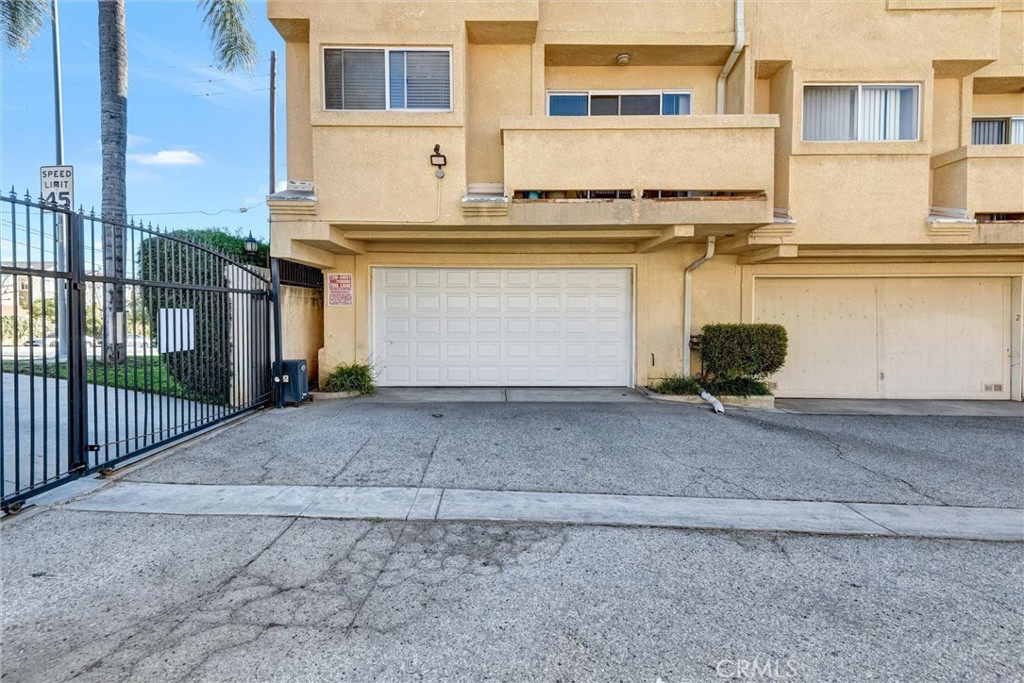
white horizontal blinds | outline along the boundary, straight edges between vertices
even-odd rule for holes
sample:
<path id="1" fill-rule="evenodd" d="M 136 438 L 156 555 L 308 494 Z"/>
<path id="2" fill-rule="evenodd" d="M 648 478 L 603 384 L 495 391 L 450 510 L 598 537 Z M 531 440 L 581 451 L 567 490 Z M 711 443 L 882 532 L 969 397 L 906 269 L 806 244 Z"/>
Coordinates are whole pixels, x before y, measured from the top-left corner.
<path id="1" fill-rule="evenodd" d="M 871 141 L 904 140 L 913 140 L 917 138 L 917 87 L 863 86 L 860 93 L 861 111 L 859 140 Z"/>
<path id="2" fill-rule="evenodd" d="M 396 74 L 393 69 L 391 76 L 392 92 L 394 92 L 396 79 L 404 78 L 406 96 L 405 107 L 411 109 L 450 109 L 451 105 L 450 60 L 450 54 L 446 51 L 404 51 L 404 74 Z M 393 101 L 392 108 L 396 107 Z"/>
<path id="3" fill-rule="evenodd" d="M 1005 122 L 1000 119 L 975 119 L 972 123 L 972 144 L 978 145 L 997 144 L 1003 144 L 1004 140 Z"/>
<path id="4" fill-rule="evenodd" d="M 1009 140 L 1010 144 L 1024 144 L 1024 117 L 1015 117 L 1010 120 L 1010 133 Z"/>
<path id="5" fill-rule="evenodd" d="M 856 86 L 806 86 L 804 90 L 803 113 L 803 139 L 810 141 L 843 141 L 856 139 Z"/>

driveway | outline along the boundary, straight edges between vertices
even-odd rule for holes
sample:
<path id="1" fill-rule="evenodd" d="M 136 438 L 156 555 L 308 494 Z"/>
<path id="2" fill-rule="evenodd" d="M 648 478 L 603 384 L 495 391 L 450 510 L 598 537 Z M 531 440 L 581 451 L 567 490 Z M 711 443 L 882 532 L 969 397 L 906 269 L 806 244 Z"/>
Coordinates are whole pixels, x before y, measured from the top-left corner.
<path id="1" fill-rule="evenodd" d="M 663 403 L 629 397 L 626 402 L 560 403 L 543 402 L 387 403 L 377 398 L 317 402 L 283 410 L 269 411 L 218 432 L 185 449 L 163 456 L 127 475 L 131 481 L 197 484 L 262 484 L 324 486 L 419 487 L 554 492 L 633 494 L 730 498 L 1002 507 L 1024 507 L 1024 419 L 999 417 L 808 415 L 733 409 L 725 416 L 715 416 L 706 406 Z"/>
<path id="2" fill-rule="evenodd" d="M 135 467 L 111 484 L 70 504 L 24 512 L 0 522 L 0 581 L 3 593 L 3 680 L 32 682 L 469 681 L 483 680 L 696 682 L 750 679 L 755 662 L 761 677 L 810 682 L 869 680 L 1016 680 L 1020 678 L 1022 544 L 904 535 L 819 535 L 582 524 L 454 522 L 427 517 L 338 519 L 328 509 L 356 489 L 327 487 L 409 487 L 418 496 L 430 487 L 518 491 L 714 496 L 727 498 L 868 501 L 1019 506 L 1021 486 L 1020 421 L 1013 418 L 841 417 L 734 411 L 720 418 L 703 407 L 642 401 L 577 403 L 523 402 L 388 403 L 379 398 L 318 403 L 255 415 Z M 320 511 L 290 509 L 309 489 L 317 486 Z M 743 505 L 827 505 L 748 500 Z M 277 499 L 273 484 L 293 484 Z"/>

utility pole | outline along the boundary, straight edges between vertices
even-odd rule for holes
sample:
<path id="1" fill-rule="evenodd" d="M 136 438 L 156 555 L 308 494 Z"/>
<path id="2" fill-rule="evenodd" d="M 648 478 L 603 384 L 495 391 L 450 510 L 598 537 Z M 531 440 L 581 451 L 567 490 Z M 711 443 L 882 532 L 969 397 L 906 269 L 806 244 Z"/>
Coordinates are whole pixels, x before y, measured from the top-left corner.
<path id="1" fill-rule="evenodd" d="M 274 194 L 276 190 L 276 148 L 275 144 L 276 136 L 276 52 L 271 50 L 270 59 L 270 83 L 269 152 L 269 185 L 268 194 Z"/>

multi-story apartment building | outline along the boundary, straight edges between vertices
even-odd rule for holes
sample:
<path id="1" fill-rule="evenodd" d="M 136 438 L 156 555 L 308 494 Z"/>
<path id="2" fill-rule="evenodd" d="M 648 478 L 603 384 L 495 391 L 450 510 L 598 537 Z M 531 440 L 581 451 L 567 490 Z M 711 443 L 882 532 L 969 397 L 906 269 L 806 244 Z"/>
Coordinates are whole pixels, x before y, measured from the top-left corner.
<path id="1" fill-rule="evenodd" d="M 293 189 L 270 197 L 273 255 L 315 265 L 329 274 L 320 372 L 341 362 L 372 361 L 382 385 L 633 385 L 700 368 L 687 340 L 708 322 L 779 322 L 789 330 L 787 366 L 773 378 L 780 396 L 1021 399 L 1024 244 L 1024 0 L 661 0 L 269 1 L 269 17 L 286 41 L 288 175 Z"/>

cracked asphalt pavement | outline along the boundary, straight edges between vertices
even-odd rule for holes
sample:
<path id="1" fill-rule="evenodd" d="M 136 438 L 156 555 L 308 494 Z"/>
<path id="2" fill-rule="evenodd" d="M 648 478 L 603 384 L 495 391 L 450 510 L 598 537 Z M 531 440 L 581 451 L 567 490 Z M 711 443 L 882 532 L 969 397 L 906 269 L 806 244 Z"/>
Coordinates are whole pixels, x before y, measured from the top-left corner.
<path id="1" fill-rule="evenodd" d="M 93 513 L 57 509 L 3 525 L 3 682 L 233 681 L 720 681 L 743 660 L 775 661 L 795 681 L 889 681 L 1020 680 L 1024 614 L 1020 608 L 1024 573 L 1020 544 L 589 527 L 452 524 Z"/>
<path id="2" fill-rule="evenodd" d="M 262 414 L 129 474 L 129 480 L 167 483 L 392 486 L 693 496 L 706 497 L 1007 507 L 1024 507 L 1024 419 L 992 417 L 830 416 L 732 410 L 723 418 L 701 406 L 655 403 L 478 403 L 400 404 L 363 403 L 359 401 L 323 402 Z"/>
<path id="3" fill-rule="evenodd" d="M 789 681 L 1018 681 L 1024 679 L 1024 543 L 561 525 L 488 524 L 94 512 L 57 506 L 5 519 L 0 526 L 0 683 L 427 681 L 636 681 L 673 683 L 736 680 L 745 662 Z M 128 480 L 178 483 L 413 486 L 1020 507 L 1024 481 L 1019 418 L 827 417 L 733 410 L 723 419 L 700 407 L 658 404 L 364 404 L 352 400 L 259 414 L 125 472 Z"/>

